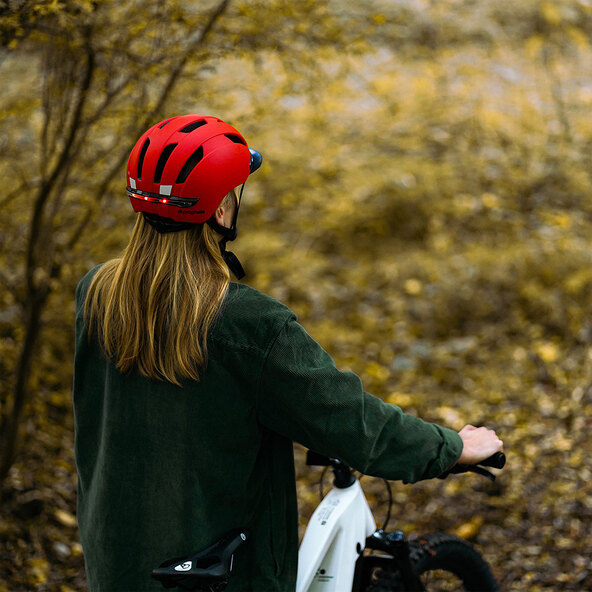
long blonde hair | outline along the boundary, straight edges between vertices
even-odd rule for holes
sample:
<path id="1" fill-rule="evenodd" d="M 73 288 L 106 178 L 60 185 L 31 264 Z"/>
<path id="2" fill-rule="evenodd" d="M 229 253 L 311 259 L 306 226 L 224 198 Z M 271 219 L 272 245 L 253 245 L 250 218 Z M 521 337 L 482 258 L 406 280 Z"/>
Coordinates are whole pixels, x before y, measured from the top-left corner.
<path id="1" fill-rule="evenodd" d="M 113 361 L 123 374 L 137 369 L 141 375 L 155 379 L 165 380 L 178 385 L 183 377 L 199 381 L 199 371 L 204 369 L 207 363 L 207 334 L 227 291 L 229 282 L 229 271 L 220 253 L 218 235 L 206 224 L 182 231 L 160 234 L 139 213 L 130 241 L 121 258 L 108 261 L 98 270 L 91 283 L 86 297 L 84 319 L 90 336 L 95 333 L 106 356 Z"/>

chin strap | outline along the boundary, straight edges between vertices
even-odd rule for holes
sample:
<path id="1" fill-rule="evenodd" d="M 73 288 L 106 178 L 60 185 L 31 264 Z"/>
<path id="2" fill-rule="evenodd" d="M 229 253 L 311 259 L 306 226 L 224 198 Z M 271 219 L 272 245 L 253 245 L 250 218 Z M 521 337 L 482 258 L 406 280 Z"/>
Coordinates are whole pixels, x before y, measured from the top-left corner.
<path id="1" fill-rule="evenodd" d="M 237 219 L 245 183 L 243 183 L 240 193 L 237 205 L 234 211 L 233 219 L 230 227 L 226 227 L 221 225 L 216 221 L 214 215 L 206 222 L 211 228 L 222 236 L 222 238 L 219 243 L 221 254 L 228 267 L 238 280 L 242 279 L 246 274 L 239 260 L 234 253 L 226 250 L 226 242 L 235 240 L 238 234 L 237 225 Z"/>
<path id="2" fill-rule="evenodd" d="M 220 243 L 220 248 L 221 254 L 225 261 L 229 269 L 235 276 L 237 280 L 241 279 L 245 276 L 245 272 L 239 260 L 234 253 L 226 250 L 225 242 L 224 238 Z"/>
<path id="3" fill-rule="evenodd" d="M 231 228 L 220 226 L 213 217 L 206 222 L 213 230 L 222 236 L 222 238 L 219 242 L 220 251 L 222 256 L 228 267 L 238 280 L 242 279 L 245 275 L 245 272 L 239 260 L 234 253 L 226 250 L 226 242 L 235 240 L 238 233 L 235 222 L 234 220 Z"/>

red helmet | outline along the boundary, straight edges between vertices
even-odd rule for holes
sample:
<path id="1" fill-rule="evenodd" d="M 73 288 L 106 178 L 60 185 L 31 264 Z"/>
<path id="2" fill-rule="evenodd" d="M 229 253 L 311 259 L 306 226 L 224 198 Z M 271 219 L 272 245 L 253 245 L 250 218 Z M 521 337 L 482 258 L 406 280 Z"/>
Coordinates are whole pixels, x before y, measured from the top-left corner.
<path id="1" fill-rule="evenodd" d="M 208 221 L 224 198 L 232 189 L 244 183 L 248 177 L 262 163 L 260 154 L 250 149 L 242 135 L 232 126 L 215 117 L 199 115 L 186 115 L 171 118 L 156 124 L 143 134 L 134 147 L 128 160 L 127 172 L 128 182 L 127 190 L 134 210 L 180 222 L 201 223 Z"/>

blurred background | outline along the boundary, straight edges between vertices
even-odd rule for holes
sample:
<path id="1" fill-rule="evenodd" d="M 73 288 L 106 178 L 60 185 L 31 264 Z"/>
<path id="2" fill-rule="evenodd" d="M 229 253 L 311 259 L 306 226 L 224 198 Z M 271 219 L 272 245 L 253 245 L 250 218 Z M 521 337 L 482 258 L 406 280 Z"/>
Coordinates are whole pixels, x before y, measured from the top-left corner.
<path id="1" fill-rule="evenodd" d="M 83 559 L 75 521 L 76 488 L 71 403 L 74 292 L 78 279 L 93 265 L 117 255 L 126 243 L 135 218 L 125 193 L 125 165 L 130 149 L 146 128 L 171 114 L 214 114 L 235 125 L 264 157 L 264 167 L 247 183 L 240 219 L 240 237 L 233 247 L 247 269 L 247 283 L 291 305 L 309 332 L 335 357 L 337 365 L 361 374 L 367 390 L 426 419 L 459 429 L 466 423 L 495 427 L 505 441 L 509 464 L 494 485 L 473 475 L 409 486 L 394 483 L 395 506 L 389 527 L 416 533 L 444 529 L 470 539 L 491 563 L 504 591 L 592 590 L 592 441 L 592 320 L 589 313 L 592 290 L 592 0 L 547 0 L 215 0 L 3 0 L 0 11 L 0 591 L 84 591 Z M 303 466 L 303 450 L 295 448 L 302 527 L 317 502 L 319 473 Z M 386 514 L 386 490 L 379 480 L 362 479 L 379 523 Z"/>

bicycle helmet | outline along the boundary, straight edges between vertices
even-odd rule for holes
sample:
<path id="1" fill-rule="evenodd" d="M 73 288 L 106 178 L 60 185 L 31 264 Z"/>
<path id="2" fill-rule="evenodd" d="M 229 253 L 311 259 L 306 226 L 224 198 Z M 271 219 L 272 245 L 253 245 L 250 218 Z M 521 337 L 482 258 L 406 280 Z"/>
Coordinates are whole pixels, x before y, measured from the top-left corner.
<path id="1" fill-rule="evenodd" d="M 191 114 L 169 118 L 154 125 L 140 137 L 129 156 L 127 168 L 127 190 L 133 209 L 137 212 L 142 212 L 147 221 L 161 233 L 179 231 L 201 223 L 207 223 L 223 236 L 221 251 L 233 271 L 238 276 L 228 260 L 235 256 L 225 252 L 225 242 L 237 238 L 236 221 L 244 184 L 251 173 L 258 169 L 262 161 L 261 155 L 248 147 L 246 140 L 234 127 L 213 116 Z M 239 185 L 243 185 L 230 229 L 219 225 L 215 222 L 214 213 L 226 195 Z"/>

